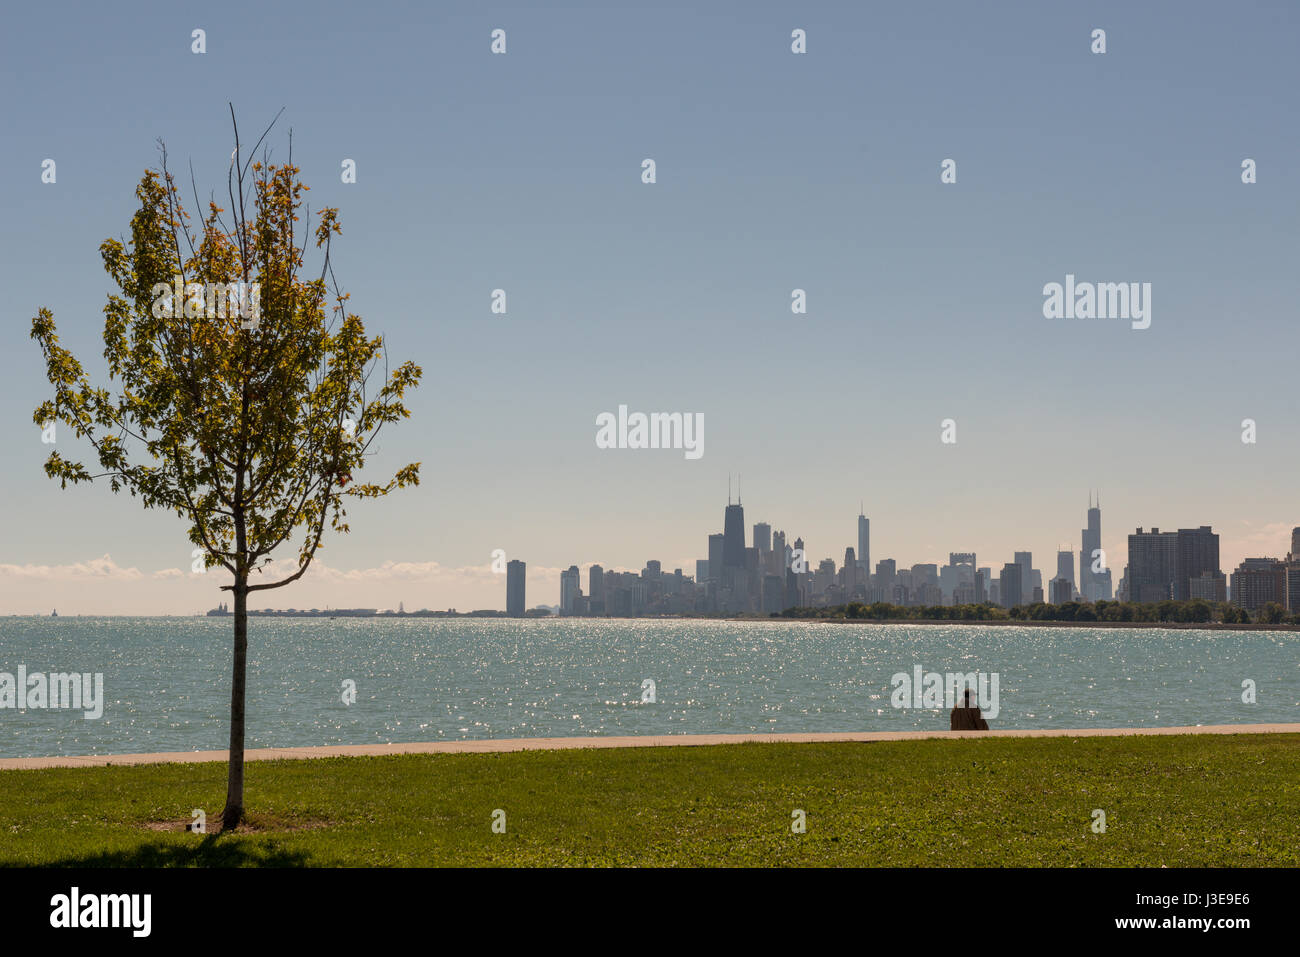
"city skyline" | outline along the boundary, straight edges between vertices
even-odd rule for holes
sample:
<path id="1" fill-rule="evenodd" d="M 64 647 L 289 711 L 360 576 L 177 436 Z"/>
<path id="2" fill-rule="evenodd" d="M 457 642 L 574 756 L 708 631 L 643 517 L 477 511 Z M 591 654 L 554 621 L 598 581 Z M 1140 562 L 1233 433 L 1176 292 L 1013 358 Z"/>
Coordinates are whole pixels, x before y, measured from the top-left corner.
<path id="1" fill-rule="evenodd" d="M 829 608 L 856 602 L 914 606 L 989 604 L 1009 609 L 1020 605 L 1112 601 L 1146 604 L 1170 601 L 1230 602 L 1253 612 L 1272 602 L 1289 612 L 1300 611 L 1300 525 L 1292 528 L 1286 557 L 1249 557 L 1228 575 L 1220 567 L 1220 536 L 1208 525 L 1168 532 L 1138 528 L 1129 537 L 1118 589 L 1112 589 L 1111 557 L 1102 550 L 1100 494 L 1089 494 L 1086 527 L 1082 529 L 1078 564 L 1082 573 L 1076 586 L 1072 552 L 1057 550 L 1055 575 L 1048 580 L 1029 551 L 1018 550 L 996 575 L 994 567 L 979 565 L 977 552 L 950 552 L 947 565 L 923 562 L 909 566 L 887 557 L 874 566 L 859 560 L 852 545 L 845 548 L 842 566 L 832 557 L 815 559 L 802 537 L 789 537 L 766 521 L 753 523 L 753 545 L 746 546 L 743 506 L 738 496 L 733 504 L 729 480 L 723 533 L 709 533 L 706 559 L 696 559 L 692 576 L 679 566 L 668 573 L 659 560 L 649 559 L 641 571 L 605 569 L 599 564 L 589 565 L 589 591 L 582 591 L 580 565 L 573 564 L 562 573 L 558 604 L 533 607 L 555 609 L 560 616 L 636 616 L 646 614 L 776 614 L 795 608 Z M 859 508 L 857 552 L 869 556 L 869 520 Z M 522 595 L 514 614 L 523 615 Z"/>
<path id="2" fill-rule="evenodd" d="M 575 563 L 533 563 L 501 548 L 479 565 L 445 566 L 435 562 L 387 562 L 375 568 L 339 569 L 322 560 L 293 592 L 294 601 L 280 601 L 282 607 L 362 607 L 395 608 L 405 600 L 412 608 L 507 611 L 506 588 L 512 567 L 525 565 L 527 595 L 539 596 L 525 607 L 559 607 L 559 588 L 564 572 Z M 189 615 L 204 612 L 229 593 L 215 591 L 224 581 L 219 571 L 197 576 L 181 568 L 141 569 L 120 565 L 107 555 L 68 566 L 18 566 L 0 561 L 0 615 L 43 614 L 60 607 L 63 614 Z M 1227 578 L 1246 559 L 1282 558 L 1296 547 L 1291 522 L 1274 522 L 1263 535 L 1223 541 L 1221 568 Z M 1071 562 L 1082 557 L 1083 548 L 1053 549 L 1012 549 L 1010 561 L 1016 564 L 1024 553 L 1035 555 L 1033 569 L 1040 579 L 1045 601 L 1050 599 L 1052 555 L 1059 573 L 1068 554 Z M 594 565 L 611 572 L 639 573 L 650 560 L 668 570 L 680 568 L 686 577 L 696 577 L 699 563 L 709 559 L 681 556 L 670 560 L 645 559 L 611 563 L 587 560 L 575 564 L 584 571 Z M 1134 532 L 1111 529 L 1106 540 L 1116 543 L 1105 549 L 1112 581 L 1118 587 Z M 786 531 L 788 544 L 803 541 L 811 571 L 828 558 L 842 568 L 844 545 L 831 545 L 820 552 L 814 541 Z M 944 565 L 952 550 L 928 545 L 916 561 L 905 560 L 906 551 L 888 556 L 902 571 L 917 565 Z M 769 535 L 777 524 L 766 520 L 745 523 L 739 500 L 726 505 L 735 517 L 735 534 L 748 543 L 755 524 L 767 527 Z M 995 582 L 1002 563 L 1001 552 L 976 548 L 983 568 L 993 568 Z M 856 530 L 841 537 L 847 543 L 862 544 L 863 522 L 871 522 L 860 504 Z M 173 595 L 152 607 L 146 595 L 162 588 Z M 103 589 L 102 597 L 86 603 L 83 596 L 96 594 L 95 585 Z M 275 601 L 249 607 L 275 608 Z M 1089 490 L 1089 520 L 1095 511 Z M 635 545 L 624 545 L 623 553 L 636 552 Z M 726 532 L 713 533 L 721 546 Z M 128 600 L 115 605 L 109 594 Z M 884 555 L 886 550 L 869 546 L 874 553 Z M 424 601 L 422 593 L 442 597 Z"/>
<path id="3" fill-rule="evenodd" d="M 680 568 L 684 576 L 695 578 L 699 563 L 709 560 L 698 555 L 667 560 L 647 559 L 620 562 L 534 563 L 500 547 L 478 565 L 444 566 L 432 561 L 388 562 L 373 568 L 340 569 L 320 560 L 298 587 L 277 601 L 249 606 L 258 608 L 369 607 L 396 609 L 402 601 L 414 608 L 507 611 L 506 586 L 515 565 L 526 566 L 526 608 L 557 607 L 564 573 L 575 564 L 584 572 L 594 565 L 608 572 L 639 574 L 649 560 L 669 571 Z M 107 555 L 68 566 L 18 566 L 0 561 L 0 615 L 45 614 L 58 607 L 62 614 L 188 615 L 204 613 L 229 593 L 216 591 L 225 582 L 220 570 L 196 575 L 183 568 L 143 569 L 120 565 Z M 829 558 L 841 569 L 846 546 L 856 554 L 865 534 L 870 542 L 870 518 L 859 509 L 855 527 L 841 537 L 844 543 L 821 546 L 768 520 L 746 522 L 741 501 L 727 502 L 722 531 L 710 534 L 721 548 L 725 542 L 726 515 L 733 515 L 733 560 L 747 546 L 755 525 L 786 533 L 787 545 L 803 542 L 810 571 Z M 1296 547 L 1292 522 L 1273 522 L 1262 535 L 1246 536 L 1233 543 L 1220 532 L 1221 572 L 1230 579 L 1235 569 L 1248 559 L 1283 558 Z M 1081 545 L 1070 549 L 1012 549 L 1006 559 L 999 550 L 978 548 L 971 554 L 983 556 L 978 567 L 992 569 L 995 583 L 1004 562 L 1021 565 L 1021 555 L 1033 555 L 1033 569 L 1049 601 L 1053 559 L 1059 573 L 1067 551 L 1071 562 L 1082 560 L 1090 528 L 1084 526 Z M 1134 533 L 1107 523 L 1105 550 L 1112 588 L 1106 598 L 1115 597 Z M 869 543 L 870 551 L 896 563 L 900 572 L 918 565 L 944 566 L 954 553 L 948 547 L 929 545 L 915 552 L 919 560 L 909 561 L 907 546 L 896 555 Z M 1089 492 L 1087 514 L 1089 522 L 1101 518 Z M 147 596 L 163 590 L 172 594 L 153 606 Z M 1008 538 L 1017 543 L 1028 537 L 1047 538 L 1041 534 Z M 1025 602 L 1030 601 L 1032 586 L 1023 585 Z M 636 545 L 625 544 L 620 551 L 634 554 Z M 1083 577 L 1079 574 L 1076 596 L 1080 601 Z M 100 598 L 85 599 L 96 594 L 95 585 L 103 589 Z M 112 595 L 128 602 L 115 605 Z M 898 542 L 895 534 L 885 541 Z"/>
<path id="4" fill-rule="evenodd" d="M 861 551 L 851 520 L 861 500 L 871 518 L 870 555 L 942 564 L 951 548 L 971 549 L 1000 566 L 1017 552 L 1081 551 L 1075 501 L 1104 488 L 1107 519 L 1100 546 L 1121 554 L 1133 528 L 1212 525 L 1221 535 L 1225 572 L 1247 557 L 1285 554 L 1300 453 L 1293 414 L 1298 181 L 1285 173 L 1300 136 L 1290 123 L 1295 11 L 1101 3 L 1089 8 L 810 8 L 754 3 L 739 20 L 719 10 L 683 10 L 684 23 L 615 7 L 561 22 L 527 4 L 496 9 L 512 36 L 508 56 L 488 53 L 489 18 L 466 4 L 375 20 L 347 75 L 297 82 L 352 11 L 326 2 L 318 21 L 236 2 L 205 13 L 208 53 L 191 54 L 189 17 L 173 12 L 133 24 L 107 8 L 87 8 L 67 23 L 18 7 L 0 44 L 12 82 L 43 75 L 42 96 L 10 103 L 0 256 L 11 320 L 0 325 L 0 612 L 192 613 L 218 604 L 215 582 L 190 579 L 191 545 L 174 515 L 123 507 L 104 486 L 60 490 L 41 469 L 50 451 L 31 415 L 50 390 L 29 327 L 40 306 L 54 310 L 64 344 L 102 384 L 104 276 L 98 245 L 128 227 L 142 170 L 158 164 L 157 137 L 205 191 L 229 164 L 229 101 L 249 129 L 286 110 L 269 142 L 283 160 L 289 128 L 312 206 L 338 206 L 343 227 L 333 264 L 354 308 L 398 355 L 424 365 L 429 385 L 411 396 L 412 427 L 383 441 L 374 468 L 423 461 L 422 486 L 352 510 L 356 534 L 326 538 L 321 573 L 296 584 L 282 605 L 323 606 L 342 587 L 356 606 L 430 605 L 500 607 L 503 597 L 488 567 L 494 549 L 529 560 L 529 590 L 552 593 L 573 560 L 635 570 L 650 556 L 691 571 L 728 474 L 744 474 L 747 499 L 794 521 L 817 558 Z M 1150 283 L 1150 326 L 1044 318 L 1043 286 L 1069 277 Z M 704 416 L 707 440 L 699 460 L 675 450 L 599 447 L 595 417 L 619 406 Z M 1090 52 L 1089 32 L 1102 23 L 1112 42 L 1105 56 Z M 808 54 L 790 54 L 792 27 L 808 28 Z M 406 60 L 424 64 L 427 85 L 405 83 Z M 55 449 L 81 459 L 87 449 L 61 433 Z M 1259 163 L 1256 183 L 1241 182 L 1243 157 Z M 641 183 L 644 158 L 657 160 L 658 182 Z M 120 50 L 105 82 L 98 50 Z M 791 290 L 806 291 L 807 313 L 791 313 Z M 493 290 L 508 291 L 508 312 L 491 312 Z M 155 89 L 154 99 L 122 99 L 121 89 Z M 57 182 L 41 182 L 44 159 L 57 160 Z M 343 160 L 356 160 L 356 182 L 340 181 Z M 956 182 L 939 181 L 946 158 L 956 161 Z M 270 41 L 283 33 L 302 38 L 293 51 Z M 429 96 L 430 88 L 473 91 L 467 96 Z"/>

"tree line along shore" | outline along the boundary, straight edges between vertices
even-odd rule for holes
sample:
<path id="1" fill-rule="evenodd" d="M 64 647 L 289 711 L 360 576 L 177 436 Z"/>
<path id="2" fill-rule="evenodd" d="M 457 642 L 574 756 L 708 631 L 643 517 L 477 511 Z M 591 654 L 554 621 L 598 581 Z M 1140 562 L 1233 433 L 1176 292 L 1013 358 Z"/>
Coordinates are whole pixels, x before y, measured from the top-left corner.
<path id="1" fill-rule="evenodd" d="M 781 619 L 847 621 L 882 623 L 954 622 L 976 624 L 1022 625 L 1029 623 L 1044 625 L 1068 625 L 1092 627 L 1139 627 L 1244 630 L 1300 630 L 1300 614 L 1291 614 L 1280 604 L 1270 603 L 1252 612 L 1229 603 L 1196 600 L 1169 600 L 1153 603 L 1138 603 L 1119 601 L 1069 602 L 1058 605 L 1036 603 L 1006 608 L 985 603 L 951 606 L 901 606 L 880 602 L 874 603 L 856 602 L 825 608 L 792 608 L 770 617 Z"/>

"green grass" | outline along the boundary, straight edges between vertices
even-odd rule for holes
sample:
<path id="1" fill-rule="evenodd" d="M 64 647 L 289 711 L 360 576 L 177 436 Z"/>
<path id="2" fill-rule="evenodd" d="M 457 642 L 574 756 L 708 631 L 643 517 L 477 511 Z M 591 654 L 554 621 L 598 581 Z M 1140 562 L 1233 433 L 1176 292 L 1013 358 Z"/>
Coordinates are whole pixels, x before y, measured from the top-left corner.
<path id="1" fill-rule="evenodd" d="M 769 744 L 250 762 L 247 769 L 247 802 L 258 831 L 219 836 L 149 829 L 149 822 L 187 822 L 192 808 L 203 808 L 214 825 L 224 800 L 224 764 L 97 767 L 0 772 L 0 863 L 23 865 L 136 866 L 299 866 L 540 865 L 1217 866 L 1300 865 L 1300 735 L 1267 735 L 1095 738 L 932 740 L 860 744 Z M 490 816 L 497 807 L 506 810 L 506 834 L 492 833 Z M 790 833 L 794 808 L 806 811 L 807 833 Z M 1091 832 L 1093 808 L 1106 811 L 1106 833 Z"/>

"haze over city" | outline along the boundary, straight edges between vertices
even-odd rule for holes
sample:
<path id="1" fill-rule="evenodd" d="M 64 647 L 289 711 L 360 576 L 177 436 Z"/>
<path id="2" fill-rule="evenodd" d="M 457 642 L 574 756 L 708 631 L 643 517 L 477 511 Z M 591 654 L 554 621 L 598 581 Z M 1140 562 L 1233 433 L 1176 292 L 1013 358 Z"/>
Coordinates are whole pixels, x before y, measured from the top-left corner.
<path id="1" fill-rule="evenodd" d="M 339 569 L 320 561 L 292 591 L 271 592 L 253 608 L 351 608 L 469 610 L 506 608 L 506 562 L 516 560 L 526 561 L 527 606 L 560 605 L 561 581 L 566 565 L 545 566 L 505 549 L 476 566 L 453 567 L 431 562 L 391 562 L 371 568 Z M 123 566 L 110 556 L 62 567 L 0 565 L 0 614 L 46 614 L 55 607 L 65 614 L 192 614 L 213 607 L 227 594 L 216 590 L 226 579 L 220 570 L 197 574 L 188 566 L 154 570 Z M 1018 553 L 1030 551 L 1046 597 L 1050 599 L 1050 580 L 1056 574 L 1058 548 L 1070 552 L 1078 576 L 1081 530 L 1042 550 L 1016 548 L 1005 555 L 967 547 L 885 550 L 899 535 L 881 536 L 878 518 L 870 526 L 871 568 L 881 559 L 894 559 L 900 570 L 916 564 L 947 565 L 951 552 L 976 552 L 979 567 L 991 567 L 996 581 L 998 569 Z M 1285 556 L 1292 548 L 1293 525 L 1281 521 L 1254 536 L 1233 541 L 1220 535 L 1220 566 L 1227 575 L 1246 557 Z M 647 558 L 625 565 L 590 558 L 575 562 L 582 570 L 582 587 L 585 592 L 590 565 L 597 564 L 607 571 L 639 573 L 648 561 L 658 562 L 666 574 L 677 568 L 697 580 L 697 562 L 709 558 L 708 535 L 724 531 L 720 515 L 696 537 L 701 547 L 676 559 Z M 855 516 L 836 542 L 823 546 L 805 539 L 807 565 L 811 572 L 828 557 L 842 568 L 845 547 L 861 549 Z M 1101 541 L 1111 568 L 1111 589 L 1120 583 L 1128 553 L 1127 538 L 1134 528 L 1111 529 L 1107 508 Z M 784 532 L 788 548 L 800 537 L 797 524 L 771 521 L 750 508 L 744 531 L 746 544 L 753 546 L 753 525 L 762 523 Z M 1080 524 L 1086 524 L 1087 501 L 1079 510 Z M 1031 585 L 1025 584 L 1024 601 L 1031 600 Z M 281 573 L 291 571 L 290 563 L 282 562 Z M 634 551 L 634 546 L 624 546 L 619 552 Z M 889 600 L 883 593 L 874 599 Z"/>

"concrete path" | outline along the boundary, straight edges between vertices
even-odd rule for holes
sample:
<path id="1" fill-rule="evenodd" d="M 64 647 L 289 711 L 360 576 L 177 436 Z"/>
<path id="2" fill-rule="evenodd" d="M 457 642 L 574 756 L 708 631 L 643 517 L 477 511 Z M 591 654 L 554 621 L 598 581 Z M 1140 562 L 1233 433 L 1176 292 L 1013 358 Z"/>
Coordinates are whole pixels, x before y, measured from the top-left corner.
<path id="1" fill-rule="evenodd" d="M 247 761 L 440 753 L 492 753 L 539 750 L 716 745 L 746 743 L 871 742 L 978 737 L 1096 737 L 1148 735 L 1300 733 L 1300 723 L 1277 723 L 1176 727 L 1095 729 L 994 730 L 986 732 L 957 731 L 869 732 L 771 734 L 723 734 L 536 738 L 256 749 L 246 751 Z M 0 770 L 62 767 L 212 762 L 227 762 L 227 750 L 59 757 L 12 758 L 0 759 Z"/>

